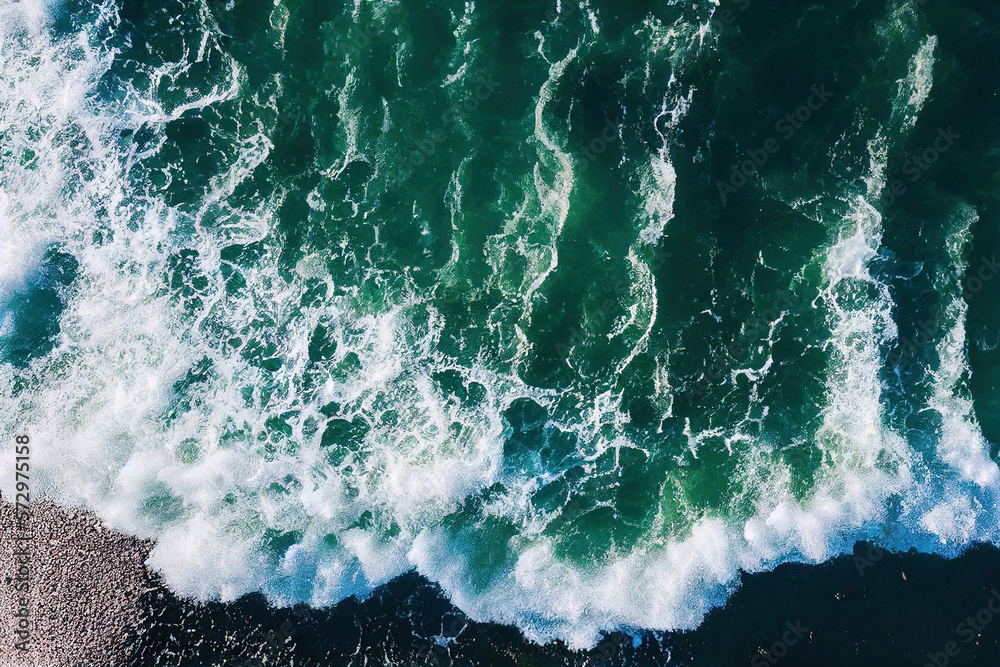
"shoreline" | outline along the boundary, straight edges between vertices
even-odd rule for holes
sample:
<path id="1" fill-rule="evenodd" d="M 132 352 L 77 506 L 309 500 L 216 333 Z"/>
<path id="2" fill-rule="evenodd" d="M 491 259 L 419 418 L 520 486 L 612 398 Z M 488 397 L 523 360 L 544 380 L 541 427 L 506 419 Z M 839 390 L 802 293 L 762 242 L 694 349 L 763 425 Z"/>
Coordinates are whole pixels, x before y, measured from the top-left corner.
<path id="1" fill-rule="evenodd" d="M 122 535 L 108 528 L 94 515 L 82 510 L 61 508 L 48 501 L 31 504 L 24 531 L 15 522 L 14 504 L 0 501 L 0 580 L 4 585 L 0 587 L 0 667 L 74 667 L 96 665 L 112 667 L 125 664 L 122 648 L 141 623 L 140 596 L 156 584 L 156 575 L 144 565 L 153 543 Z M 26 622 L 31 626 L 19 636 L 13 633 Z"/>
<path id="2" fill-rule="evenodd" d="M 349 598 L 328 609 L 274 608 L 258 593 L 230 603 L 189 601 L 176 597 L 144 562 L 153 544 L 110 531 L 90 512 L 60 508 L 48 501 L 32 505 L 35 538 L 32 544 L 32 648 L 27 658 L 12 646 L 12 558 L 0 562 L 0 667 L 113 667 L 127 665 L 268 667 L 272 665 L 479 665 L 492 667 L 716 665 L 723 667 L 851 665 L 973 665 L 1000 658 L 1000 606 L 1000 549 L 978 544 L 953 560 L 918 552 L 891 553 L 861 542 L 853 553 L 819 565 L 782 564 L 770 572 L 741 576 L 741 586 L 724 607 L 711 611 L 698 630 L 682 633 L 643 631 L 635 636 L 614 632 L 590 651 L 572 651 L 559 642 L 540 646 L 526 641 L 515 627 L 473 622 L 451 605 L 438 586 L 412 571 L 377 589 L 365 600 Z M 0 502 L 0 546 L 10 543 L 13 506 Z"/>

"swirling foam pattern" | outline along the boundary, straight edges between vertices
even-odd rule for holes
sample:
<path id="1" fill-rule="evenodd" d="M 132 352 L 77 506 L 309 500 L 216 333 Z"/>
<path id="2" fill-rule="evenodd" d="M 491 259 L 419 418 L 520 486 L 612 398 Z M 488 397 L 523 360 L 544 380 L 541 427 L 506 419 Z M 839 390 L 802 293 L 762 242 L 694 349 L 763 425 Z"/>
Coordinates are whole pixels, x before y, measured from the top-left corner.
<path id="1" fill-rule="evenodd" d="M 767 4 L 448 1 L 86 3 L 0 0 L 0 454 L 12 458 L 12 429 L 26 429 L 36 444 L 37 492 L 64 504 L 89 507 L 116 529 L 157 540 L 151 562 L 180 595 L 228 600 L 259 590 L 277 604 L 329 605 L 416 568 L 474 618 L 516 624 L 531 638 L 589 646 L 607 629 L 690 629 L 730 594 L 740 575 L 791 561 L 818 562 L 848 551 L 857 539 L 954 555 L 976 540 L 998 543 L 997 417 L 976 414 L 996 405 L 996 291 L 979 236 L 997 233 L 996 208 L 984 207 L 983 186 L 944 178 L 982 136 L 950 119 L 949 96 L 961 95 L 948 45 L 930 33 L 916 2 L 859 2 L 837 10 L 782 1 Z M 931 146 L 939 155 L 911 181 L 907 156 Z M 908 193 L 888 195 L 901 177 Z"/>

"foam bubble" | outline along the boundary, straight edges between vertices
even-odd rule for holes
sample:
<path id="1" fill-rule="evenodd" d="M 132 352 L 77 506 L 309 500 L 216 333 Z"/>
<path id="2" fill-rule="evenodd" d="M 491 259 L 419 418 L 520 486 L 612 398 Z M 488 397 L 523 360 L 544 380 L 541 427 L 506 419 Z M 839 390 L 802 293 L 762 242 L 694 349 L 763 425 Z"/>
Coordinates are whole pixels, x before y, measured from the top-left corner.
<path id="1" fill-rule="evenodd" d="M 818 562 L 848 551 L 857 538 L 952 553 L 975 539 L 995 539 L 997 473 L 961 379 L 967 372 L 960 245 L 939 288 L 948 298 L 929 408 L 941 415 L 943 425 L 928 464 L 887 423 L 880 376 L 883 354 L 897 335 L 890 290 L 871 270 L 882 240 L 882 218 L 866 200 L 884 186 L 885 134 L 872 143 L 867 192 L 809 201 L 828 228 L 828 245 L 817 252 L 827 330 L 824 410 L 815 442 L 824 457 L 806 494 L 794 493 L 790 466 L 775 462 L 776 444 L 740 423 L 684 430 L 689 450 L 666 454 L 680 467 L 724 444 L 743 494 L 730 504 L 696 511 L 684 504 L 684 472 L 658 479 L 660 506 L 649 526 L 597 559 L 570 556 L 552 529 L 557 520 L 575 527 L 570 500 L 587 484 L 607 489 L 622 484 L 623 458 L 661 455 L 635 436 L 618 378 L 562 393 L 526 385 L 516 371 L 531 349 L 523 328 L 557 261 L 575 182 L 573 163 L 550 118 L 553 92 L 582 50 L 551 57 L 539 33 L 539 54 L 550 65 L 529 125 L 541 164 L 520 181 L 506 228 L 485 243 L 491 284 L 504 298 L 484 326 L 496 333 L 499 364 L 482 353 L 460 361 L 441 352 L 449 317 L 416 287 L 411 275 L 391 273 L 345 239 L 322 249 L 308 248 L 287 272 L 274 234 L 285 191 L 248 205 L 234 196 L 276 148 L 265 124 L 241 117 L 235 137 L 213 136 L 226 162 L 187 208 L 170 202 L 149 174 L 179 176 L 161 162 L 168 125 L 191 110 L 238 106 L 244 75 L 205 32 L 197 34 L 185 57 L 213 56 L 223 65 L 205 86 L 186 90 L 185 60 L 150 72 L 150 81 L 171 91 L 170 101 L 134 88 L 115 102 L 93 94 L 114 58 L 115 6 L 101 6 L 91 32 L 55 39 L 46 27 L 43 2 L 0 4 L 0 126 L 10 151 L 0 158 L 0 233 L 20 242 L 0 247 L 0 290 L 36 269 L 45 249 L 56 243 L 80 263 L 53 349 L 22 372 L 0 364 L 0 424 L 31 424 L 40 495 L 94 510 L 115 528 L 158 541 L 149 561 L 180 595 L 230 600 L 256 590 L 278 603 L 333 604 L 414 568 L 438 583 L 473 618 L 517 624 L 532 640 L 564 639 L 575 647 L 591 646 L 608 629 L 692 629 L 733 591 L 741 571 L 760 571 L 788 561 Z M 671 162 L 669 132 L 695 98 L 670 79 L 657 117 L 661 143 L 637 169 L 643 199 L 628 250 L 629 304 L 610 335 L 629 339 L 609 368 L 619 374 L 651 346 L 659 303 L 649 247 L 661 243 L 672 215 L 678 175 Z M 325 171 L 333 180 L 363 158 L 356 66 L 348 61 L 341 101 L 343 158 Z M 709 24 L 645 25 L 653 51 L 676 64 L 697 54 Z M 513 412 L 525 405 L 526 428 L 542 432 L 555 462 L 510 463 Z M 934 45 L 928 38 L 918 55 L 906 104 L 917 112 L 926 99 Z M 670 391 L 670 352 L 655 354 L 655 404 L 663 409 Z M 142 129 L 153 136 L 142 150 L 120 137 Z M 561 497 L 546 506 L 538 491 L 565 482 Z M 772 362 L 733 373 L 753 380 L 767 372 Z M 314 214 L 327 212 L 319 188 L 308 201 Z M 463 197 L 457 175 L 450 194 L 457 209 Z M 350 267 L 334 276 L 330 254 Z M 593 35 L 599 32 L 596 12 L 587 8 Z M 11 438 L 3 438 L 2 457 L 12 457 Z M 664 509 L 685 515 L 674 528 Z M 520 238 L 526 230 L 538 231 L 536 244 Z M 470 2 L 460 27 L 476 19 Z M 363 291 L 378 284 L 379 300 Z M 260 108 L 277 110 L 276 96 Z"/>

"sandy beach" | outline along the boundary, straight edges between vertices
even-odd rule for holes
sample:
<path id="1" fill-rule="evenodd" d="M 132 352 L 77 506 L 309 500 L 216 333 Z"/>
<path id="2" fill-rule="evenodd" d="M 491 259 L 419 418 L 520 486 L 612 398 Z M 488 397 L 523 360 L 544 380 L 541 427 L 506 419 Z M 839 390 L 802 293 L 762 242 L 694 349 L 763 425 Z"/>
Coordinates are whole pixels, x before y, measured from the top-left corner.
<path id="1" fill-rule="evenodd" d="M 0 665 L 7 667 L 88 667 L 124 665 L 129 635 L 137 629 L 141 621 L 140 594 L 156 585 L 144 564 L 151 544 L 110 531 L 92 515 L 81 511 L 65 510 L 49 502 L 32 505 L 26 532 L 18 529 L 12 504 L 0 503 L 0 547 L 5 552 L 0 562 L 0 646 Z M 21 627 L 23 635 L 14 634 Z"/>

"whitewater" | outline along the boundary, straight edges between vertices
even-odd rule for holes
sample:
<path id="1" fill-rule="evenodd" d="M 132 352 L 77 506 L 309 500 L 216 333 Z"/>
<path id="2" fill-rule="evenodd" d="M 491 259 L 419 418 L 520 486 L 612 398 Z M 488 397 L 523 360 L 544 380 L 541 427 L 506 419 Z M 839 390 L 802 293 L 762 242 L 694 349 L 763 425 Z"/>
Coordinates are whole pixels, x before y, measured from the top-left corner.
<path id="1" fill-rule="evenodd" d="M 718 66 L 725 31 L 714 6 L 677 8 L 672 23 L 651 15 L 632 33 L 616 33 L 598 8 L 561 3 L 559 17 L 525 32 L 523 83 L 504 76 L 484 106 L 508 104 L 495 119 L 473 113 L 442 125 L 442 113 L 466 101 L 493 57 L 476 2 L 439 19 L 454 40 L 437 73 L 424 71 L 425 46 L 401 30 L 395 2 L 358 2 L 331 18 L 322 55 L 330 64 L 301 79 L 250 54 L 232 55 L 223 19 L 245 3 L 192 3 L 148 34 L 130 24 L 113 1 L 72 12 L 55 2 L 0 0 L 0 460 L 13 466 L 15 431 L 33 440 L 34 493 L 65 506 L 88 508 L 114 529 L 156 542 L 149 562 L 179 596 L 228 601 L 259 591 L 276 605 L 329 606 L 414 570 L 432 581 L 470 618 L 516 625 L 530 640 L 590 648 L 608 631 L 692 629 L 733 593 L 741 576 L 789 562 L 823 563 L 866 539 L 888 549 L 957 555 L 977 541 L 1000 545 L 1000 470 L 979 424 L 969 383 L 966 272 L 983 262 L 969 248 L 980 214 L 971 202 L 955 201 L 924 269 L 940 299 L 928 343 L 896 364 L 888 360 L 902 343 L 896 283 L 917 272 L 886 261 L 884 216 L 892 150 L 912 133 L 935 86 L 937 39 L 923 32 L 911 2 L 892 3 L 877 39 L 901 53 L 890 113 L 857 117 L 822 149 L 828 178 L 762 169 L 757 187 L 810 227 L 810 248 L 799 256 L 753 251 L 742 268 L 725 265 L 726 241 L 711 241 L 703 264 L 716 281 L 686 320 L 676 315 L 689 254 L 681 224 L 687 176 L 707 155 L 678 158 L 685 119 L 712 95 L 693 75 Z M 626 76 L 601 82 L 621 89 L 622 97 L 591 119 L 573 83 L 617 48 L 633 54 Z M 735 289 L 725 276 L 746 269 L 745 312 L 764 317 L 761 339 L 744 342 L 750 358 L 730 358 L 726 350 L 754 327 L 732 320 L 714 291 Z M 399 157 L 439 130 L 450 143 L 400 184 Z M 290 49 L 289 9 L 276 1 L 261 29 L 282 53 Z M 704 327 L 710 382 L 683 361 L 700 337 L 687 327 Z M 778 384 L 798 387 L 815 408 L 798 423 Z M 394 27 L 364 33 L 389 44 L 379 52 L 348 27 L 384 23 Z M 790 338 L 812 370 L 784 371 Z M 900 426 L 901 413 L 927 420 L 923 434 Z M 606 185 L 598 174 L 613 169 L 620 180 Z"/>

